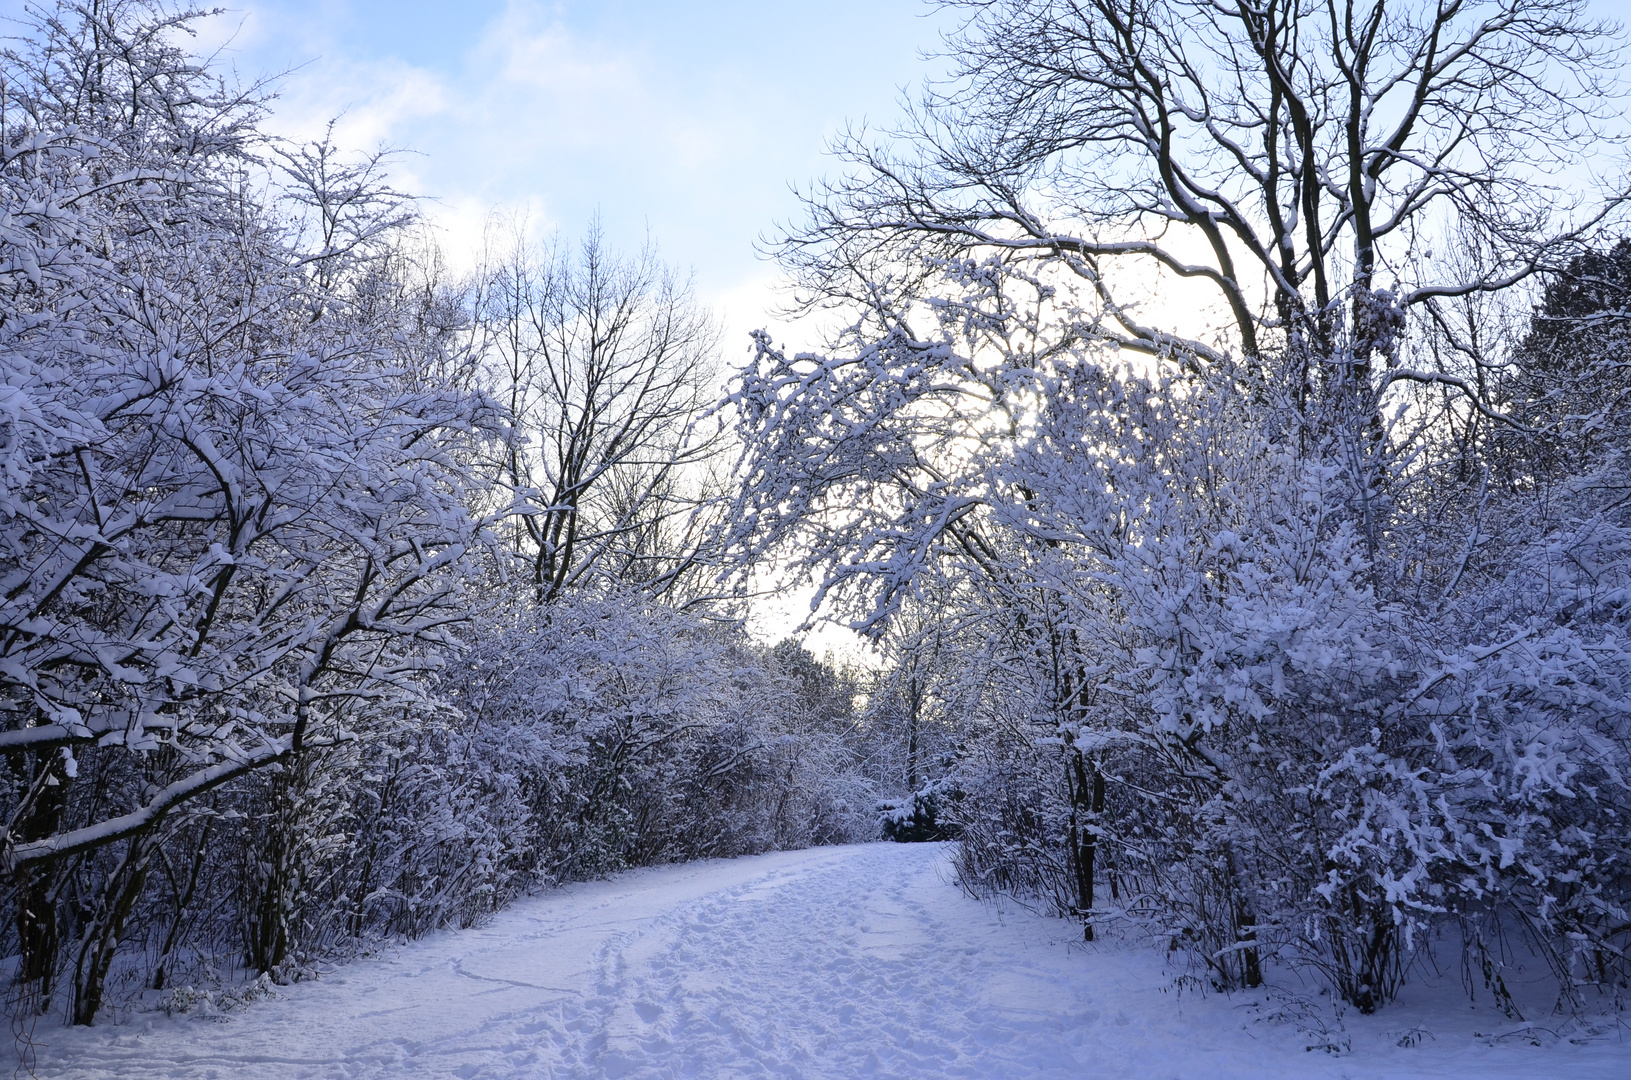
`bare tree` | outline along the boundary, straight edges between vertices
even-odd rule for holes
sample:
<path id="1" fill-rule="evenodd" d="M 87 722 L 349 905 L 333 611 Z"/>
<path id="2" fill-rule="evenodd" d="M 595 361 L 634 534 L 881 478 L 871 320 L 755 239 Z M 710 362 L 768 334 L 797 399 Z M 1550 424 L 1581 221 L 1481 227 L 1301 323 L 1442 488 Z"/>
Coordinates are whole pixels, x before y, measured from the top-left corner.
<path id="1" fill-rule="evenodd" d="M 686 557 L 659 540 L 688 533 L 680 526 L 697 504 L 685 494 L 718 445 L 695 428 L 712 399 L 717 333 L 708 313 L 697 304 L 690 287 L 648 247 L 631 260 L 610 253 L 597 223 L 575 249 L 557 241 L 536 252 L 517 231 L 506 254 L 481 273 L 474 305 L 479 341 L 489 363 L 495 392 L 510 408 L 515 426 L 499 467 L 502 478 L 531 508 L 519 518 L 514 540 L 526 559 L 536 600 L 546 603 L 594 574 L 648 585 L 671 580 Z"/>
<path id="2" fill-rule="evenodd" d="M 967 18 L 947 42 L 953 75 L 926 93 L 890 146 L 851 132 L 835 146 L 854 171 L 813 194 L 811 224 L 783 240 L 779 253 L 800 272 L 808 302 L 875 302 L 881 281 L 941 273 L 948 260 L 991 258 L 1056 270 L 1081 293 L 1075 332 L 1129 350 L 1205 365 L 1237 352 L 1251 368 L 1273 353 L 1290 356 L 1302 395 L 1340 386 L 1375 396 L 1400 379 L 1454 386 L 1482 402 L 1474 387 L 1452 371 L 1419 369 L 1400 352 L 1401 329 L 1412 310 L 1439 322 L 1444 298 L 1508 289 L 1561 260 L 1625 200 L 1622 192 L 1588 210 L 1551 180 L 1607 147 L 1606 124 L 1616 113 L 1614 28 L 1588 22 L 1580 0 L 947 0 Z M 1225 318 L 1189 322 L 1176 310 L 1153 314 L 1137 298 L 1177 278 L 1202 284 Z M 1447 232 L 1477 234 L 1489 255 L 1473 272 L 1433 256 Z"/>

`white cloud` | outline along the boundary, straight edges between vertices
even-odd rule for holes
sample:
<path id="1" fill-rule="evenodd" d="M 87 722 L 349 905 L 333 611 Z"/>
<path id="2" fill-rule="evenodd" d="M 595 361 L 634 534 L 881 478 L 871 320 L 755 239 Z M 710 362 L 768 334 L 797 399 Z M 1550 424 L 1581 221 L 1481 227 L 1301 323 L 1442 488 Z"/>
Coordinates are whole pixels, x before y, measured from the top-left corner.
<path id="1" fill-rule="evenodd" d="M 559 100 L 596 109 L 609 99 L 628 99 L 639 86 L 642 66 L 632 57 L 602 43 L 579 41 L 557 21 L 545 19 L 541 10 L 532 5 L 515 4 L 489 26 L 474 57 L 478 62 L 498 60 L 495 70 L 506 82 L 534 87 Z"/>

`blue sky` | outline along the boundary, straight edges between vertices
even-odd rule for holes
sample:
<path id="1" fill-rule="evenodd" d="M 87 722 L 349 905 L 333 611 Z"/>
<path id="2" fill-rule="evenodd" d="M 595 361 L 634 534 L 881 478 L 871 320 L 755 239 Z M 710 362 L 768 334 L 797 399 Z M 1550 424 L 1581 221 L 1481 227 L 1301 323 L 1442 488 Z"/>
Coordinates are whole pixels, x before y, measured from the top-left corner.
<path id="1" fill-rule="evenodd" d="M 493 211 L 521 211 L 536 232 L 578 235 L 598 211 L 614 245 L 635 249 L 650 235 L 668 261 L 696 269 L 699 294 L 724 322 L 728 359 L 742 355 L 748 330 L 764 324 L 796 346 L 815 342 L 769 318 L 777 270 L 755 256 L 754 239 L 800 214 L 789 185 L 803 185 L 834 167 L 822 152 L 828 138 L 848 120 L 887 126 L 898 114 L 900 90 L 934 70 L 918 53 L 936 47 L 951 19 L 924 0 L 717 0 L 677 4 L 652 0 L 467 0 L 457 3 L 395 0 L 222 0 L 228 11 L 210 22 L 200 43 L 248 78 L 285 71 L 273 127 L 286 136 L 315 136 L 336 116 L 341 143 L 363 149 L 385 143 L 408 151 L 395 168 L 399 186 L 433 198 L 426 204 L 455 266 L 469 263 Z M 1592 15 L 1622 19 L 1631 14 L 1631 0 L 1590 0 Z M 0 0 L 0 14 L 15 14 L 23 0 Z"/>
<path id="2" fill-rule="evenodd" d="M 755 256 L 754 240 L 799 212 L 789 185 L 806 183 L 832 167 L 822 154 L 827 138 L 849 119 L 885 125 L 898 114 L 899 89 L 930 71 L 918 52 L 936 46 L 945 19 L 920 0 L 795 0 L 771 4 L 731 0 L 692 4 L 607 0 L 598 3 L 476 0 L 457 4 L 363 0 L 227 0 L 233 10 L 215 21 L 207 40 L 244 78 L 294 68 L 284 79 L 273 127 L 293 136 L 312 135 L 337 115 L 341 142 L 358 148 L 385 143 L 411 151 L 394 169 L 402 186 L 435 199 L 427 206 L 456 265 L 476 249 L 485 219 L 495 210 L 522 210 L 537 231 L 579 235 L 597 210 L 614 244 L 634 249 L 650 234 L 668 261 L 696 269 L 698 292 L 726 324 L 728 356 L 746 348 L 746 331 L 767 322 L 776 269 Z"/>

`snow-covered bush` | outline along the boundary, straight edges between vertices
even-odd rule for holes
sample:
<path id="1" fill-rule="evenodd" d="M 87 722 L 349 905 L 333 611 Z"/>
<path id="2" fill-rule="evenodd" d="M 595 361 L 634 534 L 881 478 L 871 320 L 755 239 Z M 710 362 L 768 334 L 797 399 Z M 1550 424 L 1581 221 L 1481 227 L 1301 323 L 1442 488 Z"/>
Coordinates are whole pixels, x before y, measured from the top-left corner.
<path id="1" fill-rule="evenodd" d="M 60 936 L 45 896 L 64 859 L 126 840 L 120 856 L 92 855 L 102 880 L 77 905 L 75 1016 L 92 1017 L 114 948 L 147 874 L 159 826 L 169 812 L 225 783 L 318 746 L 352 738 L 351 713 L 409 708 L 420 701 L 450 624 L 468 605 L 461 588 L 484 541 L 465 501 L 471 479 L 460 461 L 499 417 L 491 400 L 438 379 L 433 365 L 353 299 L 403 213 L 400 198 L 339 200 L 331 232 L 313 249 L 304 226 L 305 207 L 336 201 L 329 185 L 367 179 L 366 170 L 278 171 L 256 185 L 269 144 L 257 131 L 259 97 L 220 85 L 178 47 L 194 17 L 152 3 L 118 3 L 41 15 L 37 36 L 4 55 L 1 146 L 0 379 L 0 491 L 6 728 L 0 740 L 11 761 L 6 862 L 25 883 L 24 967 L 46 1000 Z M 104 786 L 88 801 L 66 794 L 82 765 Z"/>
<path id="2" fill-rule="evenodd" d="M 475 922 L 529 888 L 630 865 L 872 836 L 874 794 L 846 740 L 851 704 L 814 716 L 778 655 L 753 645 L 719 612 L 679 613 L 646 594 L 611 595 L 608 580 L 675 586 L 698 553 L 678 470 L 707 456 L 685 440 L 706 370 L 707 321 L 667 282 L 664 311 L 695 323 L 679 360 L 657 347 L 631 382 L 682 366 L 673 394 L 607 393 L 519 418 L 483 388 L 495 379 L 481 284 L 450 287 L 414 225 L 412 201 L 388 186 L 382 156 L 348 157 L 327 140 L 296 147 L 262 132 L 264 90 L 227 85 L 185 49 L 201 13 L 147 0 L 43 8 L 0 59 L 0 733 L 4 927 L 0 955 L 16 956 L 13 1006 L 91 1023 L 109 993 L 230 982 L 235 972 L 301 979 L 321 960 L 379 939 Z M 619 467 L 543 484 L 510 468 L 537 432 L 572 412 L 592 430 L 615 405 L 649 436 L 629 443 Z M 542 583 L 533 565 L 562 529 L 596 552 Z M 511 542 L 547 517 L 523 566 Z M 654 475 L 640 472 L 660 444 L 678 455 Z"/>
<path id="3" fill-rule="evenodd" d="M 1395 994 L 1414 952 L 1449 920 L 1515 919 L 1555 961 L 1564 989 L 1622 979 L 1627 847 L 1619 824 L 1631 805 L 1631 734 L 1619 617 L 1624 559 L 1618 504 L 1603 500 L 1566 529 L 1515 522 L 1507 537 L 1508 576 L 1445 566 L 1463 555 L 1412 534 L 1411 500 L 1432 500 L 1405 457 L 1357 468 L 1343 447 L 1370 439 L 1370 421 L 1296 405 L 1281 384 L 1230 374 L 1149 376 L 1107 365 L 1093 349 L 982 348 L 963 352 L 956 335 L 999 290 L 982 287 L 940 307 L 945 335 L 918 342 L 893 328 L 844 357 L 787 357 L 764 344 L 738 395 L 748 480 L 741 543 L 802 555 L 860 627 L 876 631 L 933 609 L 968 633 L 959 677 L 984 687 L 960 696 L 961 873 L 972 891 L 1011 890 L 1088 921 L 1124 916 L 1189 952 L 1221 985 L 1256 984 L 1268 956 L 1318 969 L 1349 1002 L 1370 1011 Z M 1398 583 L 1417 573 L 1387 560 L 1408 551 L 1454 592 L 1424 604 Z"/>
<path id="4" fill-rule="evenodd" d="M 512 778 L 530 815 L 531 863 L 546 880 L 577 878 L 625 866 L 869 838 L 871 793 L 835 728 L 801 708 L 795 672 L 783 672 L 778 652 L 754 649 L 734 631 L 634 597 L 585 598 L 525 611 L 483 640 L 449 675 L 448 686 L 465 717 L 471 757 Z"/>

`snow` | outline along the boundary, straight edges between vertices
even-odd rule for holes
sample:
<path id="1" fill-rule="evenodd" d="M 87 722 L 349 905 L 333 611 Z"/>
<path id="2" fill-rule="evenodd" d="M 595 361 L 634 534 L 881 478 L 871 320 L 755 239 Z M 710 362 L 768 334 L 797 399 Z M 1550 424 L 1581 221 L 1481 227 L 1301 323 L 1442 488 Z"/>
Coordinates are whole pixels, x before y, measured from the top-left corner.
<path id="1" fill-rule="evenodd" d="M 861 1077 L 1121 1078 L 1347 1077 L 1620 1078 L 1631 1076 L 1631 1044 L 1617 1031 L 1579 1042 L 1505 1037 L 1527 1027 L 1468 1003 L 1451 987 L 1368 1018 L 1349 1016 L 1337 1038 L 1352 1041 L 1346 1053 L 1308 1051 L 1308 1025 L 1269 1018 L 1287 1002 L 1176 991 L 1159 953 L 1136 941 L 1084 946 L 1071 924 L 971 900 L 952 884 L 947 845 L 870 844 L 663 867 L 565 888 L 521 902 L 476 930 L 443 933 L 357 962 L 223 1017 L 129 1013 L 97 1029 L 36 1029 L 38 1078 L 169 1077 L 175 1080 L 418 1077 L 500 1078 Z"/>

